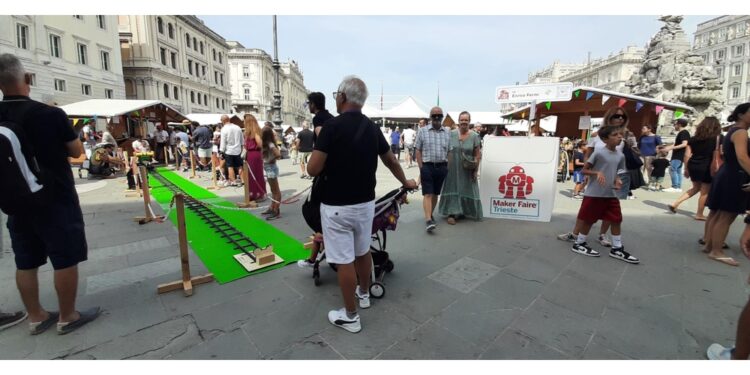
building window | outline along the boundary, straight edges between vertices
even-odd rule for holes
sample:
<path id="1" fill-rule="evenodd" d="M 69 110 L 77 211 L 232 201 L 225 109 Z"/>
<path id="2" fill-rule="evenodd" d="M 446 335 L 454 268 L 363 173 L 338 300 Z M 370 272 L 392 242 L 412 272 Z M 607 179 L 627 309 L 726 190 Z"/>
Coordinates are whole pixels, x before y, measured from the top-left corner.
<path id="1" fill-rule="evenodd" d="M 197 96 L 197 100 L 198 104 L 202 104 L 202 99 L 201 94 L 198 94 Z"/>
<path id="2" fill-rule="evenodd" d="M 724 59 L 725 55 L 725 49 L 720 49 L 715 51 L 714 52 L 714 60 L 717 61 Z"/>
<path id="3" fill-rule="evenodd" d="M 724 28 L 719 29 L 718 38 L 719 42 L 722 42 L 727 40 L 727 28 L 723 27 Z"/>
<path id="4" fill-rule="evenodd" d="M 219 103 L 219 98 L 216 98 L 216 108 L 219 108 L 220 102 Z"/>
<path id="5" fill-rule="evenodd" d="M 84 84 L 83 83 L 81 87 L 82 89 L 82 94 L 86 96 L 90 96 L 91 94 L 91 85 Z"/>
<path id="6" fill-rule="evenodd" d="M 28 73 L 30 77 L 30 86 L 36 86 L 36 74 L 34 73 Z"/>
<path id="7" fill-rule="evenodd" d="M 186 33 L 185 36 L 186 40 L 186 44 L 188 48 L 191 47 L 191 39 L 188 33 Z"/>
<path id="8" fill-rule="evenodd" d="M 172 68 L 177 69 L 177 54 L 174 52 L 170 52 L 171 64 Z"/>
<path id="9" fill-rule="evenodd" d="M 162 65 L 167 65 L 167 59 L 166 54 L 167 52 L 165 48 L 160 48 L 160 57 Z"/>
<path id="10" fill-rule="evenodd" d="M 166 84 L 164 84 L 163 87 L 164 92 L 164 96 L 165 98 L 169 98 L 169 86 Z"/>
<path id="11" fill-rule="evenodd" d="M 193 37 L 192 40 L 193 45 L 193 49 L 196 51 L 198 50 L 198 46 L 197 41 L 195 37 Z"/>
<path id="12" fill-rule="evenodd" d="M 113 90 L 111 89 L 105 89 L 105 98 L 108 99 L 112 99 L 113 97 Z"/>
<path id="13" fill-rule="evenodd" d="M 193 64 L 192 60 L 188 60 L 188 64 L 189 74 L 192 75 L 193 73 Z"/>
<path id="14" fill-rule="evenodd" d="M 96 16 L 97 22 L 97 26 L 101 29 L 107 30 L 106 29 L 106 20 L 104 15 L 98 15 Z"/>
<path id="15" fill-rule="evenodd" d="M 741 74 L 742 68 L 742 64 L 735 64 L 733 67 L 733 76 L 740 76 Z"/>
<path id="16" fill-rule="evenodd" d="M 245 87 L 244 90 L 244 100 L 250 101 L 250 92 L 251 92 L 249 87 Z"/>
<path id="17" fill-rule="evenodd" d="M 223 73 L 220 73 L 220 84 L 223 88 L 224 84 L 224 77 Z"/>
<path id="18" fill-rule="evenodd" d="M 191 103 L 195 103 L 195 95 L 193 91 L 190 92 Z"/>
<path id="19" fill-rule="evenodd" d="M 196 61 L 195 66 L 195 76 L 198 77 L 200 76 L 199 67 L 200 67 L 198 63 Z"/>
<path id="20" fill-rule="evenodd" d="M 204 54 L 204 46 L 202 40 L 199 44 L 201 56 L 202 55 Z"/>
<path id="21" fill-rule="evenodd" d="M 716 67 L 716 73 L 719 78 L 723 78 L 723 68 L 721 67 Z"/>
<path id="22" fill-rule="evenodd" d="M 221 103 L 222 110 L 223 109 L 225 109 L 225 102 L 222 98 Z"/>
<path id="23" fill-rule="evenodd" d="M 102 69 L 105 71 L 110 71 L 110 59 L 109 52 L 105 51 L 101 51 L 101 57 Z"/>
<path id="24" fill-rule="evenodd" d="M 739 98 L 740 96 L 740 87 L 738 86 L 734 87 L 733 86 L 731 93 L 731 98 L 734 99 Z"/>
<path id="25" fill-rule="evenodd" d="M 86 45 L 81 43 L 77 43 L 78 59 L 78 63 L 83 65 L 87 65 L 88 60 L 87 55 L 87 47 Z"/>
<path id="26" fill-rule="evenodd" d="M 29 44 L 28 46 L 29 38 L 29 30 L 28 26 L 19 23 L 17 26 L 17 47 L 23 49 L 29 49 Z"/>
<path id="27" fill-rule="evenodd" d="M 214 71 L 214 78 L 215 84 L 218 84 L 218 72 L 216 71 Z"/>
<path id="28" fill-rule="evenodd" d="M 208 99 L 206 94 L 204 94 L 203 97 L 204 100 L 203 101 L 204 105 L 208 106 L 209 104 Z"/>
<path id="29" fill-rule="evenodd" d="M 83 16 L 81 15 L 73 15 L 73 17 L 79 20 L 83 20 Z"/>
<path id="30" fill-rule="evenodd" d="M 243 76 L 244 78 L 248 78 L 250 77 L 249 70 L 249 66 L 245 65 L 244 65 L 242 69 L 243 69 Z"/>
<path id="31" fill-rule="evenodd" d="M 51 34 L 49 35 L 50 51 L 50 55 L 53 57 L 60 58 L 61 56 L 61 37 L 57 35 Z"/>
<path id="32" fill-rule="evenodd" d="M 178 87 L 175 86 L 173 89 L 173 97 L 176 101 L 177 100 L 179 99 L 178 90 L 179 92 Z"/>
<path id="33" fill-rule="evenodd" d="M 216 61 L 217 59 L 217 54 L 215 49 L 212 49 L 213 59 L 213 61 Z"/>
<path id="34" fill-rule="evenodd" d="M 164 34 L 164 26 L 163 21 L 161 17 L 157 17 L 157 25 L 158 33 L 160 34 Z"/>
<path id="35" fill-rule="evenodd" d="M 59 79 L 55 79 L 54 81 L 55 91 L 65 92 L 66 90 L 66 84 L 65 80 Z"/>
<path id="36" fill-rule="evenodd" d="M 170 39 L 174 39 L 174 28 L 172 24 L 170 23 L 167 24 L 168 31 L 168 35 Z"/>
<path id="37" fill-rule="evenodd" d="M 202 66 L 202 76 L 205 77 L 206 75 L 206 66 L 204 66 L 206 65 Z"/>
<path id="38" fill-rule="evenodd" d="M 733 52 L 733 57 L 739 57 L 743 56 L 744 52 L 744 44 L 739 44 L 741 45 L 736 45 L 732 48 Z"/>
<path id="39" fill-rule="evenodd" d="M 740 37 L 745 35 L 745 33 L 744 24 L 740 23 L 739 23 L 735 26 L 736 32 L 736 37 Z"/>
<path id="40" fill-rule="evenodd" d="M 222 62 L 222 54 L 220 51 L 218 55 L 218 60 L 221 65 Z"/>

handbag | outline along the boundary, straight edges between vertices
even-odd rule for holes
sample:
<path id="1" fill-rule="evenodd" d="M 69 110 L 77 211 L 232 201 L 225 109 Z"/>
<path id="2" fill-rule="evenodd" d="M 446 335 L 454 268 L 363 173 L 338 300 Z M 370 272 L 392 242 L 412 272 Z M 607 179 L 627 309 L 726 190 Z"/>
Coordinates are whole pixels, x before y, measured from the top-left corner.
<path id="1" fill-rule="evenodd" d="M 627 170 L 639 169 L 643 165 L 643 161 L 639 157 L 635 156 L 635 154 L 630 145 L 626 141 L 623 149 L 623 153 L 625 157 L 626 165 Z"/>
<path id="2" fill-rule="evenodd" d="M 458 151 L 461 155 L 462 167 L 467 170 L 472 171 L 476 170 L 478 167 L 478 162 L 473 157 L 471 158 L 468 157 L 464 154 L 462 144 L 463 146 L 463 141 L 459 141 L 460 146 Z"/>
<path id="3" fill-rule="evenodd" d="M 714 177 L 724 162 L 721 155 L 720 148 L 720 136 L 717 136 L 715 149 L 713 150 L 711 163 L 710 166 L 710 175 Z"/>

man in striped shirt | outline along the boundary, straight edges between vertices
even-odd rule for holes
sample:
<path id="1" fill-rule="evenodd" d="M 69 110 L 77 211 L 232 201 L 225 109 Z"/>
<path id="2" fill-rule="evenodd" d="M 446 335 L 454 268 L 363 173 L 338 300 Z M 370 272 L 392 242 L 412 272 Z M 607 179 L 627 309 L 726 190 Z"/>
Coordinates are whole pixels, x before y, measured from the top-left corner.
<path id="1" fill-rule="evenodd" d="M 450 129 L 442 126 L 443 112 L 440 107 L 433 107 L 430 111 L 431 126 L 426 126 L 419 129 L 416 141 L 416 157 L 420 172 L 420 178 L 422 186 L 423 206 L 426 223 L 426 230 L 429 234 L 435 229 L 436 225 L 433 215 L 443 183 L 448 171 L 447 156 L 450 138 Z"/>

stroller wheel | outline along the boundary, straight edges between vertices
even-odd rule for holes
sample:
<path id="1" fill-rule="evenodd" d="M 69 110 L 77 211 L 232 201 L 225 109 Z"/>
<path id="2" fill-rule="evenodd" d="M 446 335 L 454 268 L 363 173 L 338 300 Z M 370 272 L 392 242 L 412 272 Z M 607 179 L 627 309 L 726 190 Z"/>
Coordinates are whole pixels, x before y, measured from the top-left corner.
<path id="1" fill-rule="evenodd" d="M 392 272 L 392 271 L 394 268 L 394 264 L 392 261 L 388 260 L 385 264 L 384 267 L 384 271 L 388 273 Z"/>
<path id="2" fill-rule="evenodd" d="M 375 282 L 370 286 L 369 290 L 370 294 L 373 298 L 380 299 L 384 296 L 385 292 L 385 290 L 384 285 L 378 282 Z"/>

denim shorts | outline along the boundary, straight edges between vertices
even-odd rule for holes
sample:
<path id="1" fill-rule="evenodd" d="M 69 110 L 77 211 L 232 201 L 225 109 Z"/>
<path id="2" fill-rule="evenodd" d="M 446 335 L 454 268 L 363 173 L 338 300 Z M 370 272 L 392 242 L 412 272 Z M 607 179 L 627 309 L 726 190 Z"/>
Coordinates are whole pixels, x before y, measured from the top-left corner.
<path id="1" fill-rule="evenodd" d="M 279 169 L 277 165 L 278 164 L 273 163 L 269 164 L 264 163 L 264 169 L 266 177 L 266 178 L 270 179 L 274 179 L 278 178 L 279 173 Z"/>
<path id="2" fill-rule="evenodd" d="M 422 194 L 426 195 L 430 194 L 435 195 L 440 195 L 443 184 L 448 172 L 447 162 L 437 163 L 424 162 L 420 171 L 420 175 L 422 188 Z"/>

